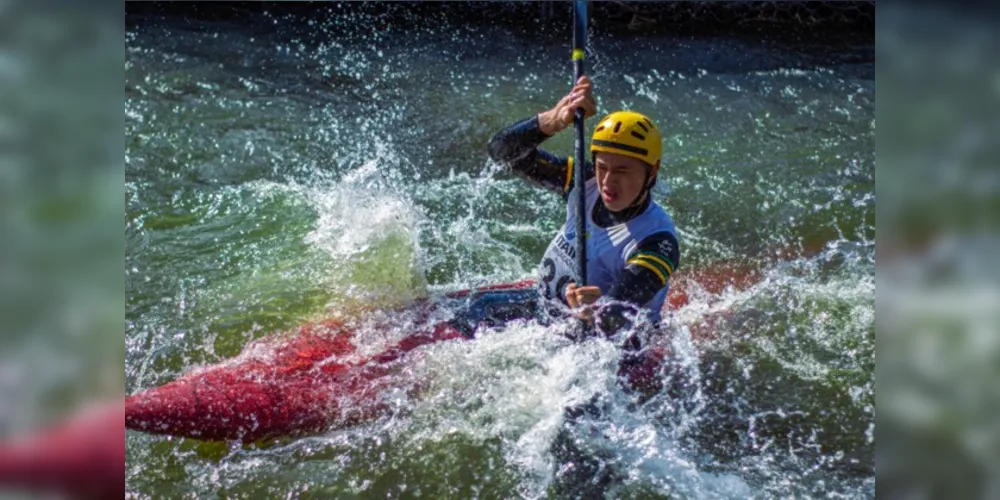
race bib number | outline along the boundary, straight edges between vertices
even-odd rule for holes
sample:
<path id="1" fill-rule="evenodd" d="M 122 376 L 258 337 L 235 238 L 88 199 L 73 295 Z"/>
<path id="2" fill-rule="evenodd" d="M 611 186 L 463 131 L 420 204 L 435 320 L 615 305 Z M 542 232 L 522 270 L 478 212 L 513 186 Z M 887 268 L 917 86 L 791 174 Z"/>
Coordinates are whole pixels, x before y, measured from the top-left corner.
<path id="1" fill-rule="evenodd" d="M 577 281 L 577 276 L 575 271 L 576 259 L 576 251 L 575 244 L 564 236 L 564 231 L 561 231 L 553 240 L 547 249 L 539 268 L 539 284 L 540 292 L 547 300 L 557 299 L 565 304 L 565 288 L 571 282 Z"/>

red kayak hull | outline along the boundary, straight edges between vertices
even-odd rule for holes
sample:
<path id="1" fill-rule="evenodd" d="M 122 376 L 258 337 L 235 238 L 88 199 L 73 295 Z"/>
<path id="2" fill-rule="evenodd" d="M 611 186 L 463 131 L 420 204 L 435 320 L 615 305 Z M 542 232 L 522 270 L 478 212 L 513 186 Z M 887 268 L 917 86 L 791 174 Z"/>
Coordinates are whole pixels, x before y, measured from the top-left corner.
<path id="1" fill-rule="evenodd" d="M 333 321 L 302 327 L 296 335 L 272 345 L 260 342 L 250 350 L 264 346 L 263 352 L 237 362 L 227 362 L 184 376 L 177 380 L 126 398 L 126 428 L 150 433 L 189 437 L 204 440 L 234 440 L 249 441 L 317 433 L 325 429 L 346 427 L 376 418 L 392 409 L 379 396 L 389 389 L 398 388 L 399 380 L 390 376 L 401 355 L 421 345 L 466 337 L 446 325 L 439 325 L 429 332 L 418 332 L 378 355 L 343 363 L 336 358 L 354 354 L 354 347 L 350 342 L 351 330 Z"/>
<path id="2" fill-rule="evenodd" d="M 305 325 L 282 340 L 262 339 L 249 345 L 239 358 L 194 372 L 167 384 L 128 397 L 125 402 L 126 428 L 148 433 L 180 436 L 204 440 L 237 440 L 246 442 L 316 433 L 369 421 L 392 410 L 380 395 L 391 389 L 399 389 L 403 381 L 390 376 L 403 355 L 417 347 L 430 343 L 467 338 L 448 324 L 439 324 L 429 331 L 415 333 L 378 355 L 357 359 L 350 329 L 335 321 L 326 322 Z M 728 287 L 745 288 L 758 279 L 758 274 L 749 268 L 730 266 L 716 271 L 676 276 L 667 307 L 676 309 L 686 305 L 694 288 L 700 293 L 718 294 Z M 632 364 L 622 375 L 636 388 L 656 388 L 658 368 L 667 354 L 661 350 L 650 350 L 641 362 Z M 461 298 L 481 290 L 520 289 L 535 287 L 533 279 L 454 293 L 450 297 Z"/>

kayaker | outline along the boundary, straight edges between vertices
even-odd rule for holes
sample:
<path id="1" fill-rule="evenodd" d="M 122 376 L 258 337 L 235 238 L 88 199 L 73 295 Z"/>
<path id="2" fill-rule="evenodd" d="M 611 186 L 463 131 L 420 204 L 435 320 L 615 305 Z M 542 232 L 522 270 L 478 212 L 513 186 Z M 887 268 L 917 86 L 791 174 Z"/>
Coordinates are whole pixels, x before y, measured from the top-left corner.
<path id="1" fill-rule="evenodd" d="M 579 286 L 576 274 L 575 206 L 573 188 L 573 171 L 581 162 L 538 149 L 545 140 L 573 125 L 575 109 L 583 108 L 587 118 L 595 115 L 597 107 L 591 80 L 585 76 L 579 79 L 570 92 L 549 110 L 519 121 L 497 133 L 489 144 L 489 156 L 528 181 L 561 195 L 567 203 L 566 221 L 549 245 L 539 265 L 539 293 L 549 301 L 557 300 L 597 326 L 597 330 L 609 336 L 632 326 L 642 313 L 653 327 L 661 321 L 661 310 L 669 288 L 669 278 L 679 265 L 680 251 L 673 221 L 664 209 L 651 198 L 651 189 L 655 185 L 661 162 L 662 145 L 660 131 L 648 117 L 635 111 L 616 111 L 597 122 L 590 143 L 591 161 L 584 161 L 586 182 L 588 285 Z M 632 335 L 626 346 L 639 348 L 638 336 Z"/>

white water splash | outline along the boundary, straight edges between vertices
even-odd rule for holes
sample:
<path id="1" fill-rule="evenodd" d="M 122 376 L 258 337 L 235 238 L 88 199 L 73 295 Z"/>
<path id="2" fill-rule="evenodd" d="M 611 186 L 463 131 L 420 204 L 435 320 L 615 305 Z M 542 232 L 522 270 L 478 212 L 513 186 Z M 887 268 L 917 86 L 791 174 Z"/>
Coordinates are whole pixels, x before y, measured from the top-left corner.
<path id="1" fill-rule="evenodd" d="M 317 212 L 315 227 L 305 238 L 306 243 L 326 255 L 331 263 L 327 275 L 331 287 L 357 300 L 374 301 L 383 306 L 400 305 L 426 295 L 426 282 L 423 272 L 423 263 L 417 228 L 422 216 L 418 208 L 406 197 L 382 187 L 380 161 L 377 156 L 345 175 L 341 181 L 306 186 L 292 185 Z"/>

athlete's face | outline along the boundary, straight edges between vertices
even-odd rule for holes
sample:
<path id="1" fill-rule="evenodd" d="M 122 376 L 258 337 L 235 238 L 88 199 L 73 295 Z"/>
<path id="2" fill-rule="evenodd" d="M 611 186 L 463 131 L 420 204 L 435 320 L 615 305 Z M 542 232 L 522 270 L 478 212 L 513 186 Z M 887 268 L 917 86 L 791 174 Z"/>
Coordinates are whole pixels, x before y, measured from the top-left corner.
<path id="1" fill-rule="evenodd" d="M 612 153 L 598 152 L 595 159 L 596 177 L 602 200 L 607 208 L 613 211 L 619 211 L 623 210 L 633 203 L 642 191 L 647 179 L 647 171 L 650 167 L 639 159 Z M 656 175 L 659 166 L 658 162 L 649 173 L 650 178 Z"/>

